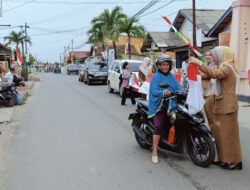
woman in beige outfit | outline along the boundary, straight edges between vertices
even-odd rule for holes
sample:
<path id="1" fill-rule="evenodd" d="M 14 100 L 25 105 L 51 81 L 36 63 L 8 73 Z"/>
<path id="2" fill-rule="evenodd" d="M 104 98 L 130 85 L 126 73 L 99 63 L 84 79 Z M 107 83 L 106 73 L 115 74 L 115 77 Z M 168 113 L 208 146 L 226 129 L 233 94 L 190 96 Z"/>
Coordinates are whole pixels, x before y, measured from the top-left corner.
<path id="1" fill-rule="evenodd" d="M 216 80 L 211 91 L 213 92 L 214 96 L 214 130 L 217 149 L 218 157 L 218 161 L 217 163 L 225 169 L 242 169 L 242 158 L 240 140 L 239 134 L 238 115 L 238 102 L 236 94 L 236 86 L 238 75 L 238 71 L 236 63 L 235 56 L 232 50 L 228 47 L 223 46 L 219 46 L 211 50 L 211 54 L 213 58 L 213 62 L 218 66 L 218 69 L 214 69 L 209 67 L 197 58 L 192 57 L 190 61 L 200 66 L 200 70 L 207 75 L 207 77 L 211 78 Z"/>
<path id="2" fill-rule="evenodd" d="M 209 95 L 206 95 L 206 92 L 208 87 L 210 83 L 210 77 L 209 77 L 205 74 L 202 73 L 202 82 L 203 94 L 206 104 L 205 102 L 204 109 L 208 122 L 209 126 L 211 130 L 211 132 L 213 139 L 215 139 L 214 130 L 214 125 L 213 123 L 214 119 L 213 106 L 212 99 L 213 101 L 213 96 Z M 214 62 L 213 64 L 212 59 L 211 52 L 206 52 L 205 57 L 206 60 L 208 64 L 206 64 L 210 67 L 212 67 L 214 66 Z"/>

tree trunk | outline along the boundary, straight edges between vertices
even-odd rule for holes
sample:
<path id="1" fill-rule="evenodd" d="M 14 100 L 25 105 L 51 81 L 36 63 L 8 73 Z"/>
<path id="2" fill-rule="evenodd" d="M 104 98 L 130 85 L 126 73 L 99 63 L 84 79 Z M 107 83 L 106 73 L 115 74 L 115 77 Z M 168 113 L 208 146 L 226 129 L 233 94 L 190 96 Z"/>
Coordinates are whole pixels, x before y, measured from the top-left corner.
<path id="1" fill-rule="evenodd" d="M 113 46 L 115 55 L 115 59 L 117 59 L 117 56 L 116 45 L 115 41 L 111 41 L 113 42 Z"/>
<path id="2" fill-rule="evenodd" d="M 105 44 L 103 42 L 102 45 L 103 53 L 105 50 Z"/>
<path id="3" fill-rule="evenodd" d="M 129 34 L 128 36 L 128 49 L 129 59 L 131 59 L 131 41 L 130 43 L 131 38 Z"/>

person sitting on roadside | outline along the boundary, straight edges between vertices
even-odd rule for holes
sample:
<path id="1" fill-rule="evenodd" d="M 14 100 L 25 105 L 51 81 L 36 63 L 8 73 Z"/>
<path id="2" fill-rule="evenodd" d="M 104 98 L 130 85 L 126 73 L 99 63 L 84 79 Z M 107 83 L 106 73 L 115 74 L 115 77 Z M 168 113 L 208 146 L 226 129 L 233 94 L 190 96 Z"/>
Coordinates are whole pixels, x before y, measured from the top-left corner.
<path id="1" fill-rule="evenodd" d="M 152 161 L 154 163 L 158 163 L 158 154 L 157 150 L 160 137 L 162 133 L 162 129 L 166 126 L 167 120 L 166 116 L 167 114 L 165 108 L 164 110 L 161 103 L 162 101 L 162 96 L 170 94 L 172 92 L 177 91 L 182 89 L 181 87 L 171 72 L 170 73 L 172 66 L 172 60 L 170 56 L 166 54 L 163 54 L 157 58 L 157 64 L 156 62 L 157 69 L 154 75 L 151 80 L 150 84 L 149 101 L 149 111 L 148 116 L 149 118 L 153 118 L 154 124 L 153 144 Z M 166 83 L 170 86 L 167 89 L 159 87 L 161 83 Z"/>
<path id="2" fill-rule="evenodd" d="M 9 70 L 5 75 L 4 77 L 6 81 L 6 83 L 10 84 L 14 83 L 13 82 L 15 71 L 15 67 L 13 66 L 11 66 Z"/>
<path id="3" fill-rule="evenodd" d="M 129 71 L 129 66 L 130 66 L 128 62 L 124 62 L 123 66 L 122 79 L 123 80 L 122 83 L 123 90 L 122 97 L 121 105 L 125 105 L 126 101 L 126 98 L 129 97 L 131 98 L 131 101 L 133 105 L 136 103 L 135 101 L 133 89 L 129 86 L 129 81 L 132 73 L 130 72 Z"/>

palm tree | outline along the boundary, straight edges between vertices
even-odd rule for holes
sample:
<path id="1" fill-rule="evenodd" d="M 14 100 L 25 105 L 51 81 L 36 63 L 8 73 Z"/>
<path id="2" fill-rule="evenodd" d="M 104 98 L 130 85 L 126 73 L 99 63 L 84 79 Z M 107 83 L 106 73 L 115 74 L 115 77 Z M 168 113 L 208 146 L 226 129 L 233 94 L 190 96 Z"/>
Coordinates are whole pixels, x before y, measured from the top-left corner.
<path id="1" fill-rule="evenodd" d="M 88 32 L 89 37 L 88 42 L 91 43 L 98 44 L 102 44 L 103 51 L 105 51 L 105 47 L 104 36 L 100 26 L 96 25 L 93 25 L 91 29 Z"/>
<path id="2" fill-rule="evenodd" d="M 109 39 L 112 40 L 113 46 L 115 53 L 115 58 L 117 58 L 116 49 L 116 41 L 117 41 L 120 34 L 119 25 L 118 27 L 120 20 L 126 17 L 126 15 L 121 12 L 122 10 L 122 8 L 118 6 L 117 5 L 110 13 L 108 9 L 105 9 L 103 13 L 98 17 L 93 18 L 92 21 L 91 20 L 93 26 L 97 26 L 100 27 L 104 37 Z"/>
<path id="3" fill-rule="evenodd" d="M 16 49 L 19 49 L 19 44 L 22 43 L 22 52 L 24 60 L 25 60 L 23 44 L 23 42 L 25 42 L 31 45 L 32 44 L 31 42 L 31 38 L 27 36 L 25 36 L 23 31 L 18 32 L 12 31 L 9 35 L 9 36 L 4 37 L 5 42 L 7 40 L 6 46 L 7 45 L 8 45 L 12 43 L 13 42 L 17 43 L 16 44 Z M 25 67 L 25 64 L 22 64 L 22 69 L 24 72 L 24 77 L 27 82 L 27 77 L 26 73 L 28 72 Z"/>
<path id="4" fill-rule="evenodd" d="M 23 41 L 29 43 L 31 46 L 32 42 L 31 44 L 31 38 L 27 36 L 26 37 L 22 31 L 18 32 L 12 31 L 9 35 L 9 36 L 4 37 L 5 42 L 7 40 L 6 46 L 7 45 L 8 45 L 12 43 L 13 42 L 17 43 L 16 44 L 16 48 L 18 48 L 20 43 Z"/>
<path id="5" fill-rule="evenodd" d="M 141 25 L 136 25 L 136 24 L 138 21 L 139 20 L 133 17 L 125 17 L 124 19 L 120 20 L 119 24 L 119 28 L 121 33 L 126 33 L 128 37 L 128 47 L 129 59 L 131 59 L 131 37 L 139 37 L 145 39 L 146 35 L 145 32 L 145 28 Z"/>

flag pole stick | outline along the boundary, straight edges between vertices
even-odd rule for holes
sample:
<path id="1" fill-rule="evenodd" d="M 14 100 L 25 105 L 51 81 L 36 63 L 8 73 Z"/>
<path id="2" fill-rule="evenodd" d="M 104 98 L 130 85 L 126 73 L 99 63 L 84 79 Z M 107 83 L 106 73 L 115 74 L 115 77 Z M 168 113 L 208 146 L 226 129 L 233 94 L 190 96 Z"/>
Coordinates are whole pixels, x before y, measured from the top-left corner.
<path id="1" fill-rule="evenodd" d="M 205 59 L 201 53 L 192 46 L 192 45 L 184 35 L 175 28 L 169 19 L 165 16 L 163 16 L 163 18 L 172 28 L 180 39 L 184 41 L 195 54 L 205 63 L 207 63 Z"/>

